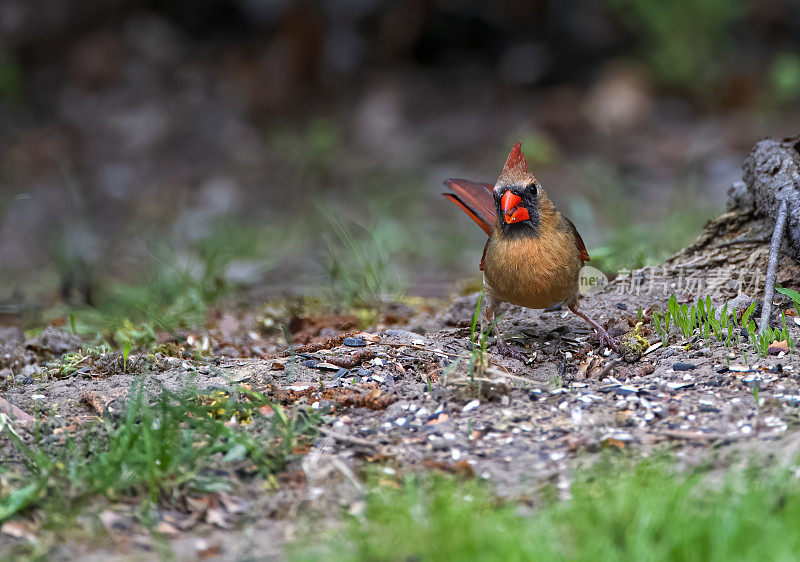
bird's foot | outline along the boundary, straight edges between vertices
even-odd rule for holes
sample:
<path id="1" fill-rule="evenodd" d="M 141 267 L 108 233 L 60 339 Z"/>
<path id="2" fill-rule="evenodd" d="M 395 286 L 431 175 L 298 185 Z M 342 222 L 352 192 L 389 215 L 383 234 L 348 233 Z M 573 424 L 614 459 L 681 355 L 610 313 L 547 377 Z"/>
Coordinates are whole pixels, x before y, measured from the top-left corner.
<path id="1" fill-rule="evenodd" d="M 598 340 L 601 347 L 606 347 L 610 348 L 614 351 L 619 351 L 618 341 L 610 335 L 606 330 L 601 327 L 596 329 L 596 333 L 595 334 Z"/>
<path id="2" fill-rule="evenodd" d="M 527 361 L 527 356 L 523 352 L 516 348 L 509 345 L 502 340 L 498 339 L 496 343 L 497 352 L 501 355 L 519 360 L 525 362 Z"/>

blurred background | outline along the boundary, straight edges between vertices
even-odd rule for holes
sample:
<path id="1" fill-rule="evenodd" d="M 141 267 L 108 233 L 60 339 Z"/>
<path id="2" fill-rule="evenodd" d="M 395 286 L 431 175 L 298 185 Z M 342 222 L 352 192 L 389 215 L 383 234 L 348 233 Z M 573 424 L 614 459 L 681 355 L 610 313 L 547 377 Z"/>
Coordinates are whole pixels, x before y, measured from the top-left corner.
<path id="1" fill-rule="evenodd" d="M 608 272 L 658 261 L 692 240 L 706 221 L 723 210 L 726 188 L 741 177 L 741 161 L 758 138 L 795 135 L 800 123 L 800 6 L 789 0 L 533 0 L 315 0 L 0 0 L 0 310 L 6 323 L 34 324 L 79 310 L 101 311 L 118 322 L 148 317 L 165 326 L 201 318 L 224 297 L 236 294 L 239 304 L 312 295 L 334 308 L 373 306 L 407 296 L 442 297 L 457 293 L 476 277 L 485 235 L 441 196 L 443 178 L 458 177 L 494 182 L 513 143 L 520 139 L 531 166 L 557 204 L 578 225 L 596 266 Z"/>

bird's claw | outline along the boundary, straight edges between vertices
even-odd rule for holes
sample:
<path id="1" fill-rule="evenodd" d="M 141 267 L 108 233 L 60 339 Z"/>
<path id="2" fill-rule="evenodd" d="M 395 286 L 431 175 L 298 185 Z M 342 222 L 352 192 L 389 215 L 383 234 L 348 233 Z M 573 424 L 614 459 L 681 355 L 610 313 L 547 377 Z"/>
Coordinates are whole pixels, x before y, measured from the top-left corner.
<path id="1" fill-rule="evenodd" d="M 619 351 L 619 347 L 617 341 L 605 330 L 599 330 L 595 333 L 598 339 L 601 347 L 606 347 L 610 348 L 614 351 Z"/>
<path id="2" fill-rule="evenodd" d="M 519 360 L 523 362 L 527 362 L 527 358 L 524 353 L 519 350 L 515 348 L 510 346 L 502 341 L 497 341 L 496 346 L 497 352 L 501 355 Z"/>

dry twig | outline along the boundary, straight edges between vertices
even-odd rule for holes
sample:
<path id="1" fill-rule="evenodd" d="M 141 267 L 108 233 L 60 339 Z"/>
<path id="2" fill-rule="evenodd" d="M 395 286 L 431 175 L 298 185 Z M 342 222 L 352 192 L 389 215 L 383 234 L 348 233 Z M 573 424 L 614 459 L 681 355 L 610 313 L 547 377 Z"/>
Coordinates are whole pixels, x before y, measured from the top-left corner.
<path id="1" fill-rule="evenodd" d="M 779 251 L 784 235 L 788 211 L 787 201 L 784 198 L 781 202 L 770 244 L 768 265 L 765 283 L 765 292 L 762 309 L 761 317 L 759 323 L 759 334 L 761 334 L 769 327 L 769 323 L 772 310 L 772 301 L 774 296 L 775 280 Z"/>

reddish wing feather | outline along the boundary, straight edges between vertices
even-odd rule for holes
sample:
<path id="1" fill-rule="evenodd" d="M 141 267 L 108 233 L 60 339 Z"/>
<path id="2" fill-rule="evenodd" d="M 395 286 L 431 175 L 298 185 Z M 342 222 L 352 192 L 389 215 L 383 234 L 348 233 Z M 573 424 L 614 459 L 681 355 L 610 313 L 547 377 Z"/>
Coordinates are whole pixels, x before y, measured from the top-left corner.
<path id="1" fill-rule="evenodd" d="M 565 216 L 564 219 L 570 228 L 574 235 L 577 249 L 579 253 L 580 259 L 585 262 L 590 261 L 590 257 L 583 241 L 574 224 L 568 219 Z"/>
<path id="2" fill-rule="evenodd" d="M 492 230 L 491 225 L 484 221 L 483 218 L 478 215 L 461 201 L 456 195 L 449 193 L 445 193 L 442 195 L 460 208 L 488 235 L 490 235 Z"/>
<path id="3" fill-rule="evenodd" d="M 448 179 L 443 183 L 454 192 L 442 194 L 460 208 L 489 235 L 496 220 L 493 195 L 492 196 L 493 185 L 458 179 Z"/>

